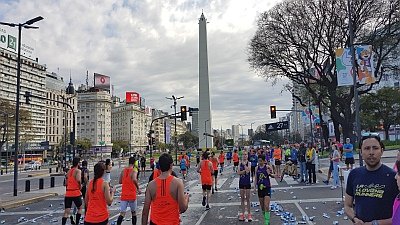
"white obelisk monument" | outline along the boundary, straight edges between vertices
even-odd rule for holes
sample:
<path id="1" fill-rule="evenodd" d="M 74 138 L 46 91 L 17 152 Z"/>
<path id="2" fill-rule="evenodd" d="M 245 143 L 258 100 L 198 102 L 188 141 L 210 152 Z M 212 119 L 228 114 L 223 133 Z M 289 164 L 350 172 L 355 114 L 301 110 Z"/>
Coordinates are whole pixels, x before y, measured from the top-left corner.
<path id="1" fill-rule="evenodd" d="M 202 12 L 199 22 L 199 114 L 198 118 L 199 118 L 198 124 L 199 130 L 199 148 L 213 148 L 213 141 L 212 137 L 205 135 L 207 134 L 212 135 L 211 127 L 212 127 L 211 109 L 209 84 L 208 65 L 207 40 L 207 32 L 206 27 L 207 21 Z"/>

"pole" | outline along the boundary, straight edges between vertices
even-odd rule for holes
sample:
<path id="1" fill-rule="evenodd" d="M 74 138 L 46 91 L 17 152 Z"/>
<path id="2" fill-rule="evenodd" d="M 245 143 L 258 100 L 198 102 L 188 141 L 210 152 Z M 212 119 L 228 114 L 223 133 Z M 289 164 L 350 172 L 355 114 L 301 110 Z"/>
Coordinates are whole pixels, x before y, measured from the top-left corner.
<path id="1" fill-rule="evenodd" d="M 75 158 L 76 145 L 75 144 L 75 132 L 76 128 L 75 113 L 73 109 L 72 108 L 73 124 L 72 138 L 71 136 L 72 140 L 70 140 L 71 145 L 72 143 L 73 158 Z"/>
<path id="2" fill-rule="evenodd" d="M 351 4 L 350 0 L 347 1 L 348 7 L 349 31 L 349 45 L 352 57 L 352 65 L 353 79 L 354 101 L 355 109 L 354 107 L 355 117 L 355 127 L 357 139 L 355 140 L 354 145 L 355 146 L 361 136 L 360 121 L 360 117 L 359 112 L 360 106 L 358 93 L 357 84 L 357 74 L 355 53 L 355 49 L 353 44 L 354 38 L 354 33 L 352 21 L 351 10 Z M 363 161 L 362 156 L 360 150 L 359 152 L 359 165 L 363 167 Z"/>
<path id="3" fill-rule="evenodd" d="M 206 143 L 206 151 L 208 147 L 208 139 L 207 141 L 208 137 L 207 139 L 206 129 L 206 125 L 209 120 L 205 120 L 205 129 L 204 136 Z"/>
<path id="4" fill-rule="evenodd" d="M 312 117 L 311 103 L 310 96 L 309 99 L 308 103 L 309 107 L 309 114 L 310 126 L 310 130 L 311 144 L 315 143 L 314 142 L 313 130 Z"/>
<path id="5" fill-rule="evenodd" d="M 103 160 L 103 148 L 102 150 L 103 142 L 103 131 L 102 122 L 103 124 L 102 120 L 100 120 L 101 136 L 100 151 L 101 149 L 101 160 Z M 102 117 L 102 114 L 99 116 Z"/>
<path id="6" fill-rule="evenodd" d="M 130 130 L 129 135 L 129 156 L 131 156 L 131 150 L 132 136 L 132 130 L 131 132 L 132 126 L 132 119 L 133 119 L 131 116 L 130 121 L 130 125 L 129 129 L 130 127 L 129 132 Z"/>
<path id="7" fill-rule="evenodd" d="M 18 45 L 17 66 L 17 82 L 16 101 L 15 122 L 15 142 L 14 163 L 14 183 L 13 196 L 17 196 L 18 176 L 18 160 L 19 140 L 19 121 L 20 95 L 20 77 L 21 57 L 21 36 L 22 28 L 23 24 L 18 24 Z"/>
<path id="8" fill-rule="evenodd" d="M 177 147 L 177 126 L 176 107 L 177 104 L 175 96 L 173 96 L 174 102 L 174 110 L 175 114 L 174 119 L 175 125 L 174 132 L 175 136 L 174 134 L 175 148 L 175 159 L 176 165 L 178 165 L 178 161 L 177 152 L 178 148 Z"/>
<path id="9" fill-rule="evenodd" d="M 7 116 L 5 120 L 6 122 L 5 128 L 6 132 L 6 175 L 8 172 L 8 152 L 9 148 L 8 141 L 8 113 Z"/>
<path id="10" fill-rule="evenodd" d="M 65 105 L 64 106 L 64 122 L 65 120 L 64 127 L 64 166 L 65 170 L 67 166 L 66 162 L 67 160 L 67 149 L 66 145 L 67 133 L 67 110 L 66 105 Z M 63 99 L 65 104 L 66 104 L 67 103 L 67 99 L 65 97 L 61 96 Z"/>

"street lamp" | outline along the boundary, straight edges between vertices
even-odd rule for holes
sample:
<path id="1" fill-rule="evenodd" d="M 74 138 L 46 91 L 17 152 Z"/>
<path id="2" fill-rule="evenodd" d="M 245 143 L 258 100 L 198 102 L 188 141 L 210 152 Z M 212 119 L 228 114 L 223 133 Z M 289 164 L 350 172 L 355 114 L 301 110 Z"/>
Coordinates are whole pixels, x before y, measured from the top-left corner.
<path id="1" fill-rule="evenodd" d="M 208 147 L 208 140 L 206 131 L 207 131 L 206 127 L 207 123 L 209 120 L 208 118 L 206 121 L 205 119 L 205 130 L 204 134 L 206 143 L 206 151 Z"/>
<path id="2" fill-rule="evenodd" d="M 178 160 L 177 153 L 177 126 L 176 128 L 177 121 L 176 112 L 177 114 L 176 110 L 177 100 L 182 99 L 185 97 L 183 96 L 179 97 L 175 97 L 173 94 L 172 97 L 166 97 L 166 99 L 171 100 L 175 101 L 174 102 L 174 103 L 171 107 L 171 108 L 174 107 L 174 120 L 175 126 L 174 131 L 175 129 L 174 134 L 175 150 L 175 159 L 176 165 Z"/>
<path id="3" fill-rule="evenodd" d="M 132 125 L 133 117 L 130 118 L 130 122 L 129 125 L 130 123 L 129 131 L 130 129 L 129 136 L 129 157 L 131 156 L 131 152 L 132 138 L 132 132 L 131 128 L 132 130 Z"/>
<path id="4" fill-rule="evenodd" d="M 13 196 L 17 196 L 18 174 L 18 161 L 19 139 L 19 112 L 20 104 L 19 106 L 20 100 L 20 80 L 21 58 L 21 36 L 22 28 L 31 29 L 38 29 L 38 27 L 33 26 L 29 26 L 43 19 L 43 17 L 39 16 L 22 23 L 17 24 L 13 23 L 8 23 L 0 22 L 1 25 L 6 25 L 11 27 L 15 27 L 18 26 L 18 42 L 17 65 L 17 82 L 16 99 L 15 124 L 15 144 L 14 167 L 14 185 Z"/>

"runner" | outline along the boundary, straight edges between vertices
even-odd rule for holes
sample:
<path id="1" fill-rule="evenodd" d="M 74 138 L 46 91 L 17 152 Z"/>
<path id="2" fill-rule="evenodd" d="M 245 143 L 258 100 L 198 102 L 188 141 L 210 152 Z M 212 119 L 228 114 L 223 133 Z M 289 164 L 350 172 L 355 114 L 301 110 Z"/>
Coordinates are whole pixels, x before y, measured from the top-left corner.
<path id="1" fill-rule="evenodd" d="M 203 154 L 203 159 L 200 163 L 198 167 L 197 172 L 201 174 L 201 181 L 203 193 L 203 197 L 202 204 L 204 206 L 206 206 L 206 210 L 210 209 L 209 203 L 209 199 L 210 191 L 212 187 L 212 177 L 213 169 L 212 164 L 208 159 L 208 153 L 206 152 L 204 153 Z"/>
<path id="2" fill-rule="evenodd" d="M 111 176 L 112 164 L 111 159 L 106 159 L 105 164 L 106 167 L 105 172 L 103 176 L 103 180 L 108 183 L 109 183 L 110 187 L 112 187 L 111 182 Z"/>
<path id="3" fill-rule="evenodd" d="M 184 181 L 186 179 L 187 167 L 187 162 L 185 158 L 183 157 L 181 157 L 180 162 L 180 173 L 182 173 Z"/>
<path id="4" fill-rule="evenodd" d="M 141 168 L 141 172 L 143 172 L 143 175 L 141 176 L 145 176 L 146 161 L 146 159 L 145 155 L 142 155 L 140 159 Z"/>
<path id="5" fill-rule="evenodd" d="M 123 184 L 122 185 L 120 208 L 120 214 L 117 220 L 117 225 L 121 225 L 126 213 L 128 205 L 129 205 L 131 211 L 132 217 L 132 225 L 135 225 L 137 221 L 136 211 L 137 207 L 137 194 L 141 194 L 138 183 L 137 178 L 136 180 L 137 174 L 133 169 L 135 161 L 135 158 L 131 157 L 129 159 L 129 163 L 128 167 L 124 168 L 121 173 L 119 179 L 119 184 Z"/>
<path id="6" fill-rule="evenodd" d="M 173 160 L 170 154 L 164 153 L 159 158 L 159 163 L 162 174 L 149 183 L 146 192 L 144 205 L 142 215 L 142 225 L 147 225 L 148 223 L 149 212 L 151 207 L 150 221 L 150 225 L 180 225 L 180 220 L 179 213 L 183 213 L 187 210 L 189 201 L 189 195 L 184 193 L 184 186 L 181 180 L 171 175 L 173 164 Z"/>
<path id="7" fill-rule="evenodd" d="M 110 207 L 113 201 L 113 197 L 115 192 L 115 187 L 111 191 L 108 183 L 104 181 L 103 176 L 105 172 L 105 164 L 99 161 L 94 167 L 94 178 L 89 183 L 85 199 L 86 215 L 84 221 L 85 225 L 108 225 L 109 214 L 107 205 Z"/>
<path id="8" fill-rule="evenodd" d="M 269 177 L 275 177 L 275 174 L 272 173 L 272 168 L 269 166 L 265 164 L 265 156 L 261 155 L 258 160 L 258 165 L 256 169 L 256 174 L 254 184 L 254 189 L 258 194 L 261 209 L 263 213 L 265 224 L 266 225 L 270 225 L 270 211 L 271 189 L 271 185 Z"/>
<path id="9" fill-rule="evenodd" d="M 234 165 L 233 170 L 235 172 L 239 171 L 238 170 L 239 160 L 239 156 L 237 152 L 237 150 L 234 150 L 233 156 L 232 157 Z"/>
<path id="10" fill-rule="evenodd" d="M 86 192 L 88 181 L 89 183 L 89 170 L 87 168 L 88 163 L 85 159 L 81 164 L 82 164 L 81 173 L 81 191 L 83 199 L 85 199 Z"/>
<path id="11" fill-rule="evenodd" d="M 153 155 L 150 159 L 150 166 L 152 171 L 154 171 L 155 164 L 155 160 Z"/>
<path id="12" fill-rule="evenodd" d="M 215 153 L 213 152 L 212 151 L 210 161 L 212 162 L 213 172 L 214 177 L 213 180 L 213 185 L 214 183 L 212 190 L 212 194 L 214 194 L 214 188 L 216 192 L 217 190 L 218 192 L 217 185 L 218 169 L 218 160 L 215 156 Z"/>
<path id="13" fill-rule="evenodd" d="M 73 164 L 70 170 L 67 172 L 66 177 L 66 192 L 64 200 L 65 209 L 64 212 L 62 219 L 62 225 L 65 225 L 72 206 L 72 202 L 74 202 L 74 205 L 78 208 L 78 212 L 76 215 L 76 220 L 75 220 L 79 225 L 80 218 L 82 213 L 81 182 L 81 170 L 77 167 L 79 166 L 80 158 L 74 158 L 72 164 Z M 71 218 L 71 223 L 76 224 L 72 220 Z"/>
<path id="14" fill-rule="evenodd" d="M 278 178 L 279 177 L 281 176 L 281 172 L 282 156 L 282 151 L 280 147 L 281 146 L 276 146 L 278 147 L 274 149 L 273 156 L 275 163 L 275 168 L 276 168 L 275 172 Z"/>
<path id="15" fill-rule="evenodd" d="M 258 156 L 255 154 L 255 150 L 253 149 L 251 152 L 251 154 L 249 158 L 250 158 L 251 166 L 251 182 L 253 182 L 255 174 L 255 169 L 257 165 L 258 160 Z"/>
<path id="16" fill-rule="evenodd" d="M 229 166 L 231 164 L 232 156 L 232 150 L 229 150 L 226 155 L 227 159 L 228 162 L 229 160 Z"/>
<path id="17" fill-rule="evenodd" d="M 219 163 L 220 167 L 220 174 L 222 175 L 223 170 L 224 168 L 225 154 L 223 150 L 222 149 L 218 158 Z"/>
<path id="18" fill-rule="evenodd" d="M 239 214 L 239 221 L 244 221 L 245 219 L 245 200 L 247 204 L 247 213 L 248 211 L 247 218 L 250 223 L 252 220 L 252 218 L 250 210 L 250 192 L 251 188 L 250 175 L 250 171 L 251 173 L 249 166 L 248 155 L 246 151 L 244 151 L 242 157 L 242 161 L 239 166 L 239 171 L 236 173 L 241 176 L 240 177 L 239 181 L 239 185 L 241 200 L 241 214 Z"/>
<path id="19" fill-rule="evenodd" d="M 196 166 L 197 168 L 200 162 L 200 153 L 198 150 L 196 153 Z"/>

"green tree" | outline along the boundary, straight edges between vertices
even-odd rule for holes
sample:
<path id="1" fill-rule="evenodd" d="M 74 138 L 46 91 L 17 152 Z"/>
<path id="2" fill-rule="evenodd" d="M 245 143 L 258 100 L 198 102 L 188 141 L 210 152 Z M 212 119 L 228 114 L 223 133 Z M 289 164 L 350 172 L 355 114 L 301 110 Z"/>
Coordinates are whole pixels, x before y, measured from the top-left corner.
<path id="1" fill-rule="evenodd" d="M 366 129 L 374 131 L 379 124 L 383 121 L 383 127 L 385 134 L 386 139 L 388 139 L 388 134 L 390 126 L 393 125 L 400 124 L 400 89 L 396 88 L 391 88 L 388 87 L 380 89 L 375 93 L 369 93 L 361 98 L 361 107 L 362 105 L 361 118 L 362 124 L 364 127 Z"/>
<path id="2" fill-rule="evenodd" d="M 78 139 L 76 142 L 76 143 L 78 150 L 82 151 L 83 154 L 87 156 L 89 150 L 92 146 L 90 139 L 86 138 L 81 138 L 83 139 Z"/>
<path id="3" fill-rule="evenodd" d="M 111 142 L 113 143 L 113 145 L 112 149 L 113 153 L 111 154 L 115 155 L 119 155 L 121 148 L 123 149 L 123 153 L 125 153 L 129 152 L 129 142 L 125 140 L 115 140 Z"/>
<path id="4" fill-rule="evenodd" d="M 327 107 L 334 122 L 336 135 L 339 135 L 339 123 L 343 129 L 344 136 L 348 137 L 352 134 L 355 115 L 353 108 L 353 88 L 337 86 L 336 58 L 335 49 L 349 46 L 348 25 L 348 9 L 346 0 L 285 0 L 270 10 L 261 14 L 258 20 L 256 32 L 250 43 L 249 50 L 249 58 L 250 66 L 262 77 L 269 81 L 276 82 L 282 78 L 290 79 L 291 93 L 296 94 L 295 87 L 299 86 L 305 88 L 310 94 L 314 101 Z M 367 0 L 363 1 L 353 1 L 351 6 L 352 18 L 351 22 L 354 28 L 354 44 L 372 45 L 376 56 L 375 75 L 379 84 L 383 72 L 389 69 L 390 60 L 400 41 L 400 0 Z M 369 92 L 376 83 L 369 85 L 361 85 L 359 95 Z"/>
<path id="5" fill-rule="evenodd" d="M 198 140 L 197 136 L 193 135 L 190 131 L 185 132 L 185 133 L 178 136 L 178 142 L 182 142 L 186 149 L 189 148 L 197 146 Z"/>

